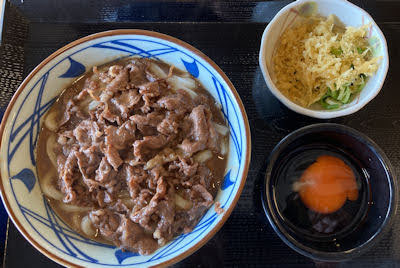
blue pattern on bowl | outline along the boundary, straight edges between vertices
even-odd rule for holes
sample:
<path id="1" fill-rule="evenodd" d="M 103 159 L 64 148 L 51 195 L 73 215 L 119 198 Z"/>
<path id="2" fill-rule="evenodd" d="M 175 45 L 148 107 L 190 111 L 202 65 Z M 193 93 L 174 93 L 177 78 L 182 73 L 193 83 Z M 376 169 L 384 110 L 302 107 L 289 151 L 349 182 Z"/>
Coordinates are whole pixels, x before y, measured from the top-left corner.
<path id="1" fill-rule="evenodd" d="M 244 121 L 238 109 L 238 105 L 232 94 L 225 89 L 225 84 L 216 73 L 199 56 L 188 53 L 184 48 L 161 39 L 149 38 L 130 38 L 122 37 L 110 37 L 105 41 L 95 42 L 67 55 L 68 49 L 60 60 L 47 68 L 41 68 L 48 70 L 39 77 L 37 73 L 32 79 L 37 81 L 29 88 L 25 88 L 25 96 L 20 105 L 14 105 L 13 109 L 16 113 L 11 122 L 6 123 L 10 126 L 9 136 L 7 131 L 4 132 L 2 143 L 6 149 L 7 175 L 14 200 L 27 223 L 46 244 L 45 247 L 58 254 L 64 254 L 74 258 L 67 260 L 73 263 L 75 259 L 87 264 L 97 264 L 106 266 L 151 265 L 163 262 L 175 256 L 181 251 L 185 251 L 189 249 L 196 239 L 202 238 L 213 227 L 220 216 L 211 208 L 191 233 L 180 235 L 150 256 L 139 256 L 135 253 L 123 252 L 119 249 L 109 245 L 99 243 L 85 238 L 75 232 L 56 215 L 43 197 L 42 203 L 43 207 L 36 209 L 29 208 L 26 202 L 27 194 L 22 191 L 17 181 L 22 181 L 30 194 L 32 190 L 36 186 L 35 153 L 35 148 L 40 128 L 40 121 L 57 97 L 49 99 L 43 96 L 50 91 L 46 86 L 49 78 L 71 78 L 79 76 L 91 67 L 77 60 L 93 50 L 100 51 L 106 54 L 108 49 L 123 53 L 117 59 L 132 56 L 139 56 L 164 60 L 165 55 L 175 53 L 174 57 L 179 58 L 186 70 L 194 76 L 209 79 L 214 88 L 209 90 L 216 99 L 222 106 L 222 112 L 230 127 L 230 151 L 228 167 L 231 167 L 226 174 L 219 195 L 222 208 L 227 208 L 232 201 L 240 180 L 240 176 L 243 171 L 246 141 L 246 134 L 244 128 Z M 92 248 L 104 250 L 112 250 L 115 258 L 100 259 L 98 254 L 93 254 Z M 15 157 L 18 152 L 22 155 L 23 151 L 27 151 L 30 162 L 16 163 L 21 161 L 20 157 Z M 14 166 L 22 167 L 15 176 L 9 167 Z M 62 65 L 66 68 L 60 76 L 55 69 Z M 26 116 L 29 103 L 34 103 L 32 112 Z M 112 61 L 116 60 L 115 56 Z"/>

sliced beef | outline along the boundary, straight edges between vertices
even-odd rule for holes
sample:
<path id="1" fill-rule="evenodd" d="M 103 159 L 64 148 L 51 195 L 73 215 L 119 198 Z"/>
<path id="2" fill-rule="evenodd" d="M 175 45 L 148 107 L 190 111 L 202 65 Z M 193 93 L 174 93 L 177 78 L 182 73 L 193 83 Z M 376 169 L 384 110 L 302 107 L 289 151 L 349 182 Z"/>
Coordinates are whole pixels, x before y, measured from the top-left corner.
<path id="1" fill-rule="evenodd" d="M 199 202 L 195 202 L 197 203 L 201 206 L 210 207 L 213 203 L 213 197 L 203 185 L 197 184 L 198 185 L 194 185 L 191 189 L 191 197 L 192 201 L 201 201 Z"/>
<path id="2" fill-rule="evenodd" d="M 104 153 L 108 161 L 114 169 L 114 170 L 118 170 L 118 168 L 123 162 L 116 148 L 112 145 L 108 144 L 106 147 L 105 151 Z"/>
<path id="3" fill-rule="evenodd" d="M 123 118 L 127 118 L 133 107 L 137 104 L 138 104 L 142 97 L 137 91 L 136 89 L 129 89 L 131 90 L 122 91 L 120 95 L 115 97 L 116 98 L 111 99 L 111 101 L 116 107 L 120 112 L 120 113 Z"/>
<path id="4" fill-rule="evenodd" d="M 167 187 L 168 187 L 166 182 L 164 178 L 160 178 L 157 184 L 156 192 L 154 196 L 152 198 L 147 206 L 138 211 L 131 214 L 130 217 L 134 222 L 138 223 L 146 229 L 151 230 L 153 227 L 148 225 L 152 215 L 156 210 L 159 201 L 165 197 L 167 193 Z"/>
<path id="5" fill-rule="evenodd" d="M 210 110 L 204 105 L 199 105 L 194 108 L 190 114 L 189 118 L 191 121 L 192 128 L 189 137 L 183 140 L 182 144 L 178 146 L 185 152 L 187 156 L 190 156 L 197 152 L 208 148 L 217 153 L 219 152 L 220 137 L 215 129 L 214 124 L 212 120 L 212 114 Z M 188 125 L 185 126 L 187 129 Z"/>
<path id="6" fill-rule="evenodd" d="M 119 227 L 121 222 L 121 218 L 120 215 L 108 209 L 98 209 L 100 210 L 96 210 L 89 213 L 89 217 L 94 226 L 99 230 L 101 235 L 107 239 L 111 241 L 116 241 L 118 237 L 118 233 L 116 232 Z"/>
<path id="7" fill-rule="evenodd" d="M 62 118 L 59 124 L 59 128 L 60 127 L 64 125 L 71 120 L 71 118 L 75 117 L 78 119 L 85 119 L 85 117 L 84 113 L 80 110 L 79 106 L 73 101 L 75 100 L 69 100 L 66 105 L 63 114 Z"/>
<path id="8" fill-rule="evenodd" d="M 208 189 L 210 188 L 213 177 L 211 172 L 209 168 L 203 164 L 200 164 L 197 169 L 195 177 L 198 178 L 199 183 Z"/>
<path id="9" fill-rule="evenodd" d="M 165 135 L 171 135 L 176 134 L 178 133 L 178 129 L 180 124 L 179 119 L 180 121 L 181 117 L 174 113 L 170 112 L 168 112 L 166 117 L 157 125 L 157 131 Z"/>
<path id="10" fill-rule="evenodd" d="M 184 197 L 191 200 L 192 206 L 188 211 L 176 211 L 173 229 L 173 233 L 177 234 L 182 232 L 187 233 L 191 231 L 210 206 L 213 204 L 213 198 L 211 194 L 201 185 L 197 184 L 181 193 Z"/>
<path id="11" fill-rule="evenodd" d="M 85 100 L 85 98 L 89 95 L 92 99 L 99 100 L 98 95 L 97 97 L 97 92 L 100 90 L 99 81 L 93 80 L 89 78 L 85 80 L 84 88 L 83 89 L 74 99 L 81 101 Z"/>
<path id="12" fill-rule="evenodd" d="M 68 131 L 60 131 L 57 136 L 58 136 L 57 140 L 58 146 L 57 144 L 58 152 L 63 154 L 64 156 L 68 156 L 72 149 L 73 150 L 77 150 L 79 149 L 79 145 L 76 144 L 76 141 L 72 131 L 70 130 L 66 130 Z"/>
<path id="13" fill-rule="evenodd" d="M 139 86 L 139 93 L 142 95 L 144 95 L 150 98 L 152 98 L 160 96 L 162 91 L 160 84 L 158 81 L 154 81 L 156 82 L 150 82 L 146 84 Z"/>
<path id="14" fill-rule="evenodd" d="M 83 89 L 79 94 L 61 102 L 62 116 L 57 133 L 56 155 L 59 178 L 58 185 L 64 195 L 63 202 L 93 208 L 88 214 L 90 220 L 101 236 L 123 249 L 138 252 L 142 254 L 150 254 L 178 234 L 190 232 L 214 201 L 211 191 L 213 191 L 214 175 L 205 163 L 200 163 L 194 155 L 203 150 L 210 150 L 217 154 L 221 137 L 214 127 L 212 111 L 216 110 L 211 98 L 199 93 L 194 99 L 184 90 L 173 90 L 169 84 L 169 76 L 182 74 L 171 67 L 167 77 L 158 77 L 147 67 L 153 63 L 148 59 L 133 59 L 127 64 L 117 64 L 110 67 L 94 68 L 93 73 L 83 84 Z M 161 66 L 163 71 L 167 70 L 167 66 Z"/>
<path id="15" fill-rule="evenodd" d="M 145 71 L 146 67 L 145 64 L 138 64 L 130 63 L 132 64 L 128 64 L 127 67 L 129 70 L 129 76 L 130 84 L 135 87 L 138 87 L 148 82 Z"/>
<path id="16" fill-rule="evenodd" d="M 212 114 L 210 110 L 208 109 L 207 111 L 206 109 L 207 127 L 208 125 L 209 137 L 207 143 L 207 147 L 213 151 L 217 153 L 220 151 L 220 145 L 219 147 L 221 140 L 220 141 L 220 136 L 217 132 L 215 128 L 214 124 L 212 120 Z"/>
<path id="17" fill-rule="evenodd" d="M 154 233 L 154 238 L 158 240 L 161 245 L 167 240 L 172 239 L 172 226 L 175 212 L 174 197 L 174 187 L 168 187 L 168 185 L 164 178 L 159 178 L 155 195 L 151 199 L 148 205 L 144 207 L 138 211 L 134 212 L 129 216 L 132 221 L 137 223 L 146 230 Z M 159 216 L 157 217 L 161 220 L 157 223 L 153 222 L 154 216 Z"/>
<path id="18" fill-rule="evenodd" d="M 129 80 L 129 74 L 127 69 L 117 65 L 115 66 L 110 67 L 109 71 L 109 75 L 115 78 L 106 86 L 106 91 L 107 91 L 115 93 L 119 91 L 123 91 L 126 90 Z"/>
<path id="19" fill-rule="evenodd" d="M 137 198 L 139 194 L 143 188 L 141 185 L 142 183 L 142 186 L 144 182 L 149 179 L 149 177 L 148 173 L 144 171 L 144 169 L 137 167 L 133 167 L 128 165 L 127 167 L 126 165 L 126 181 L 129 191 L 130 197 L 133 199 Z"/>
<path id="20" fill-rule="evenodd" d="M 112 126 L 114 125 L 108 126 L 104 129 L 105 135 L 105 144 L 108 146 L 112 146 L 118 150 L 122 150 L 122 149 L 130 147 L 135 139 L 135 135 L 136 127 L 135 123 L 131 121 L 127 121 L 118 127 Z"/>
<path id="21" fill-rule="evenodd" d="M 160 202 L 157 207 L 156 215 L 158 216 L 159 220 L 156 228 L 153 234 L 154 239 L 157 239 L 158 244 L 161 246 L 165 244 L 168 241 L 172 239 L 174 235 L 173 231 L 173 227 L 175 214 L 175 204 L 173 199 L 173 195 L 170 194 L 169 198 Z"/>
<path id="22" fill-rule="evenodd" d="M 60 187 L 63 193 L 64 193 L 64 197 L 63 201 L 66 203 L 70 203 L 76 200 L 76 192 L 72 187 L 77 178 L 76 174 L 77 164 L 76 151 L 74 150 L 69 153 L 68 157 L 65 158 L 63 155 L 59 155 L 57 159 L 58 171 L 59 176 L 60 180 Z"/>
<path id="23" fill-rule="evenodd" d="M 157 112 L 152 112 L 145 115 L 134 115 L 130 117 L 130 120 L 136 123 L 137 128 L 144 136 L 148 136 L 157 134 L 157 126 L 163 119 L 165 115 L 161 114 Z"/>
<path id="24" fill-rule="evenodd" d="M 119 125 L 123 124 L 122 123 L 122 121 L 120 114 L 115 106 L 112 102 L 108 101 L 104 106 L 104 110 L 98 115 L 99 121 L 104 122 L 104 119 L 111 123 L 115 123 Z"/>
<path id="25" fill-rule="evenodd" d="M 159 106 L 168 110 L 176 112 L 178 114 L 182 114 L 186 112 L 191 111 L 193 107 L 193 102 L 190 96 L 186 91 L 182 90 L 177 90 L 175 94 L 171 94 L 164 97 L 163 97 L 157 101 L 158 106 Z"/>
<path id="26" fill-rule="evenodd" d="M 205 108 L 203 105 L 199 105 L 192 110 L 189 117 L 192 122 L 193 129 L 192 134 L 190 138 L 185 139 L 179 147 L 189 156 L 190 156 L 197 152 L 206 148 L 209 137 L 209 131 L 205 112 Z"/>
<path id="27" fill-rule="evenodd" d="M 184 158 L 180 158 L 179 160 L 174 162 L 169 165 L 169 169 L 172 170 L 178 170 L 179 174 L 179 176 L 188 177 L 193 177 L 196 173 L 198 169 L 199 165 L 199 163 L 194 162 L 189 159 Z"/>
<path id="28" fill-rule="evenodd" d="M 84 146 L 88 147 L 95 144 L 99 143 L 102 139 L 103 132 L 101 131 L 99 126 L 97 122 L 90 120 L 82 120 L 73 131 L 73 134 L 77 142 L 80 146 Z"/>
<path id="29" fill-rule="evenodd" d="M 96 169 L 95 179 L 98 183 L 104 187 L 106 183 L 115 178 L 116 174 L 115 170 L 112 167 L 107 160 L 106 156 L 105 158 L 104 156 L 101 161 L 97 170 Z"/>
<path id="30" fill-rule="evenodd" d="M 142 95 L 143 105 L 140 107 L 140 111 L 143 113 L 148 113 L 152 111 L 153 107 L 155 107 L 156 106 L 154 101 L 155 100 L 150 97 L 146 95 Z"/>
<path id="31" fill-rule="evenodd" d="M 120 246 L 124 249 L 132 251 L 137 252 L 142 255 L 146 255 L 150 254 L 155 251 L 158 247 L 157 243 L 150 235 L 146 234 L 143 230 L 138 224 L 134 223 L 129 219 L 122 216 L 120 225 L 116 232 L 119 234 L 119 241 L 121 244 Z"/>
<path id="32" fill-rule="evenodd" d="M 136 123 L 139 129 L 140 129 L 139 126 L 144 125 L 149 125 L 155 127 L 161 122 L 165 115 L 161 114 L 157 112 L 152 112 L 145 115 L 134 115 L 130 117 L 130 121 L 131 120 Z"/>
<path id="33" fill-rule="evenodd" d="M 213 203 L 213 198 L 212 196 L 205 187 L 199 184 L 197 184 L 192 187 L 189 194 L 193 205 L 191 209 L 187 212 L 188 222 L 195 223 L 199 222 L 198 221 Z M 193 224 L 192 225 L 194 228 Z"/>
<path id="34" fill-rule="evenodd" d="M 146 160 L 150 159 L 153 155 L 155 150 L 163 148 L 168 142 L 168 140 L 166 136 L 162 135 L 159 135 L 155 136 L 146 136 L 141 140 L 136 140 L 133 145 L 134 149 L 134 155 L 140 159 L 145 160 Z"/>
<path id="35" fill-rule="evenodd" d="M 75 154 L 80 172 L 82 175 L 83 182 L 86 184 L 90 192 L 91 191 L 98 187 L 98 183 L 95 181 L 94 176 L 95 178 L 95 173 L 98 167 L 101 160 L 100 154 L 97 150 L 97 147 L 93 146 L 90 147 L 86 149 L 81 148 L 79 151 L 75 152 Z"/>

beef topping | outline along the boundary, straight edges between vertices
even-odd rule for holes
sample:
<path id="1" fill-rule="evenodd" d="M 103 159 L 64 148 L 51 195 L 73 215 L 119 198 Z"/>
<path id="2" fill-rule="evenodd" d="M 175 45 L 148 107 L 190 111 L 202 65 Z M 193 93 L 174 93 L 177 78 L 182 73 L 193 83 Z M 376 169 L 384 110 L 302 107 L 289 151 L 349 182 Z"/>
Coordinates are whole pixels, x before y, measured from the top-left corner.
<path id="1" fill-rule="evenodd" d="M 106 68 L 94 68 L 92 76 L 86 79 L 80 92 L 63 106 L 64 111 L 57 132 L 57 146 L 56 150 L 59 180 L 59 187 L 64 195 L 63 202 L 91 208 L 88 214 L 90 221 L 102 237 L 124 249 L 146 254 L 150 254 L 180 233 L 192 230 L 205 212 L 214 203 L 212 181 L 216 179 L 206 162 L 196 162 L 195 154 L 204 150 L 210 150 L 217 156 L 220 142 L 223 137 L 214 128 L 211 97 L 199 93 L 195 100 L 186 90 L 173 88 L 167 81 L 175 71 L 170 67 L 168 76 L 158 77 L 148 70 L 149 66 L 156 63 L 151 60 L 135 59 L 126 64 L 119 64 Z"/>

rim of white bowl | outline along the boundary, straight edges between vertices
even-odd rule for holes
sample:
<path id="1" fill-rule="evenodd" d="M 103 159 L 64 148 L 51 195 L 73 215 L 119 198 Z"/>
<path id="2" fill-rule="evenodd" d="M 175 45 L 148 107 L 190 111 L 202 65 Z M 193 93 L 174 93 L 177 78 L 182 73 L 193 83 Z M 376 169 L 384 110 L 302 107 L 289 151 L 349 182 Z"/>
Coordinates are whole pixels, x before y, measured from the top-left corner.
<path id="1" fill-rule="evenodd" d="M 246 138 L 246 150 L 244 166 L 239 187 L 231 204 L 225 211 L 221 218 L 218 222 L 200 241 L 177 256 L 156 265 L 158 267 L 163 267 L 171 265 L 189 256 L 202 247 L 208 240 L 212 238 L 223 225 L 229 217 L 238 201 L 245 184 L 249 169 L 251 154 L 251 140 L 250 129 L 247 115 L 243 104 L 234 86 L 224 72 L 219 68 L 215 62 L 199 50 L 185 42 L 174 37 L 164 34 L 152 31 L 137 29 L 119 29 L 96 33 L 76 40 L 64 46 L 53 53 L 36 66 L 33 70 L 23 81 L 13 96 L 4 114 L 0 128 L 0 140 L 2 141 L 5 126 L 12 109 L 16 101 L 30 80 L 48 63 L 56 57 L 74 47 L 88 41 L 103 37 L 119 35 L 143 35 L 157 38 L 174 43 L 187 49 L 207 62 L 222 78 L 228 86 L 238 104 L 244 123 Z M 26 230 L 13 212 L 4 190 L 2 179 L 0 173 L 0 195 L 7 212 L 14 224 L 27 241 L 39 251 L 50 259 L 62 265 L 69 267 L 83 267 L 62 258 L 53 253 L 37 242 Z"/>
<path id="2" fill-rule="evenodd" d="M 381 64 L 385 63 L 382 78 L 378 81 L 378 85 L 375 90 L 374 90 L 362 100 L 355 104 L 336 111 L 326 110 L 314 110 L 305 108 L 291 101 L 278 90 L 271 78 L 266 63 L 265 48 L 268 43 L 267 38 L 271 25 L 275 24 L 278 18 L 284 14 L 288 10 L 305 2 L 310 2 L 310 0 L 299 0 L 287 5 L 278 12 L 266 27 L 263 33 L 262 38 L 259 55 L 259 64 L 263 74 L 264 79 L 269 89 L 274 96 L 288 108 L 297 113 L 320 119 L 329 119 L 349 115 L 358 111 L 362 108 L 378 95 L 382 88 L 388 72 L 389 64 L 389 59 L 387 43 L 386 39 L 381 30 L 371 16 L 366 11 L 354 4 L 346 0 L 341 0 L 339 1 L 344 2 L 351 8 L 356 9 L 369 19 L 374 27 L 376 28 L 379 38 L 382 42 L 384 53 Z M 339 0 L 324 0 L 328 2 L 336 2 Z M 315 0 L 311 2 L 319 2 Z"/>

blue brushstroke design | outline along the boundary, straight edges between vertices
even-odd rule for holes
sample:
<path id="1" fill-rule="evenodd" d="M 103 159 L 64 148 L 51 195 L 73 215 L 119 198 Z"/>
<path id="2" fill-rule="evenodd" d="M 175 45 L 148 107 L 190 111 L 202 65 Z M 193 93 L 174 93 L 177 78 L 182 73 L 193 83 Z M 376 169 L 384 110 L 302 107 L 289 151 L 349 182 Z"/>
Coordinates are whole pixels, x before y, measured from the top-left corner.
<path id="1" fill-rule="evenodd" d="M 186 61 L 182 59 L 181 59 L 186 69 L 193 77 L 197 78 L 199 75 L 199 70 L 197 64 L 196 65 L 196 60 L 192 60 L 194 61 L 191 63 Z"/>
<path id="2" fill-rule="evenodd" d="M 60 78 L 72 78 L 77 77 L 85 73 L 86 69 L 84 65 L 74 60 L 70 57 L 68 57 L 68 59 L 70 62 L 70 66 L 67 71 L 63 74 L 58 77 Z"/>
<path id="3" fill-rule="evenodd" d="M 114 41 L 106 42 L 93 45 L 93 47 L 98 48 L 110 49 L 125 52 L 127 52 L 131 55 L 129 56 L 133 56 L 137 55 L 144 58 L 151 58 L 160 59 L 156 56 L 158 56 L 175 52 L 179 51 L 176 48 L 168 46 L 162 47 L 164 48 L 159 48 L 147 50 L 142 49 L 138 47 L 121 41 L 115 40 Z M 130 40 L 126 40 L 124 41 L 128 41 Z"/>
<path id="4" fill-rule="evenodd" d="M 221 189 L 224 190 L 234 183 L 234 182 L 230 180 L 230 175 L 231 171 L 230 169 L 224 177 L 224 181 L 222 185 L 221 184 Z"/>
<path id="5" fill-rule="evenodd" d="M 30 193 L 33 188 L 34 188 L 36 181 L 35 175 L 34 174 L 30 169 L 26 168 L 25 168 L 22 170 L 17 174 L 10 179 L 18 179 L 22 181 L 25 185 Z"/>
<path id="6" fill-rule="evenodd" d="M 137 256 L 139 256 L 139 254 L 137 253 L 135 253 L 127 251 L 122 251 L 121 249 L 117 249 L 119 250 L 115 251 L 115 256 L 117 259 L 120 265 L 125 259 L 132 257 Z"/>

